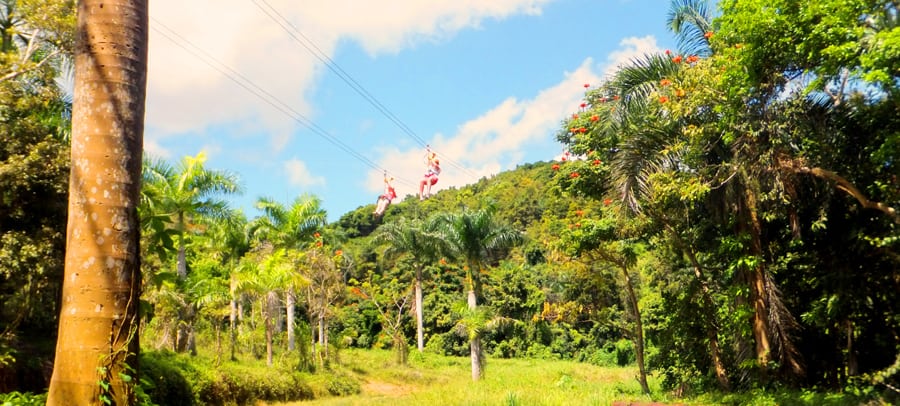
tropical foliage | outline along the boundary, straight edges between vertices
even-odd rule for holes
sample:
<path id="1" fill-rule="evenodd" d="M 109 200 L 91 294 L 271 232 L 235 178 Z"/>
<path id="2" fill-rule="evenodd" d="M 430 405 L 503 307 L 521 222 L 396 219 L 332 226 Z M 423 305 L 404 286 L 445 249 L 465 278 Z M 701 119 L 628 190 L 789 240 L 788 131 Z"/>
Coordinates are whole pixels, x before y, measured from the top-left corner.
<path id="1" fill-rule="evenodd" d="M 143 294 L 141 343 L 153 386 L 146 391 L 157 404 L 190 393 L 194 403 L 264 399 L 268 383 L 272 400 L 304 399 L 320 395 L 311 389 L 319 376 L 334 395 L 358 393 L 360 383 L 338 372 L 347 348 L 392 348 L 399 364 L 438 355 L 465 358 L 475 380 L 490 375 L 487 358 L 561 359 L 600 365 L 634 365 L 640 392 L 676 397 L 706 392 L 756 394 L 785 387 L 804 391 L 842 391 L 860 402 L 897 402 L 900 383 L 900 213 L 900 155 L 898 11 L 895 2 L 863 0 L 787 0 L 672 1 L 668 24 L 680 48 L 638 57 L 601 83 L 585 84 L 583 103 L 562 119 L 557 138 L 569 150 L 559 161 L 529 163 L 464 187 L 444 189 L 428 200 L 397 199 L 382 217 L 373 217 L 371 204 L 329 221 L 319 198 L 305 193 L 286 203 L 259 197 L 255 214 L 232 210 L 227 197 L 241 191 L 239 175 L 206 168 L 203 153 L 175 162 L 146 160 L 141 204 Z M 3 23 L 18 28 L 4 42 L 0 86 L 0 378 L 0 391 L 43 391 L 39 362 L 50 360 L 52 348 L 40 338 L 55 330 L 62 266 L 68 169 L 69 103 L 52 79 L 65 71 L 67 10 L 53 8 L 55 18 L 34 22 L 8 9 Z M 31 40 L 43 44 L 27 64 L 12 64 Z M 0 2 L 35 11 L 40 2 Z M 264 373 L 244 369 L 257 362 Z"/>

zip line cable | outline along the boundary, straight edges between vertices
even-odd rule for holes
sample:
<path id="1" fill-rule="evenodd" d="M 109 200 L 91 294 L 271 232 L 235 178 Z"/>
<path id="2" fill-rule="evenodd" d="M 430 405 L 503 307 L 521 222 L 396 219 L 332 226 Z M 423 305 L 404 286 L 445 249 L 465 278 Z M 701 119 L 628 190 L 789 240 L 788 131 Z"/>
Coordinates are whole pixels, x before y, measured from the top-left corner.
<path id="1" fill-rule="evenodd" d="M 290 36 L 339 77 L 361 96 L 368 101 L 377 109 L 416 141 L 422 147 L 426 146 L 427 142 L 419 136 L 389 109 L 385 106 L 375 97 L 325 53 L 310 39 L 265 0 L 253 0 L 253 3 L 264 13 L 277 24 L 285 30 Z M 260 3 L 264 4 L 268 9 L 263 8 Z"/>
<path id="2" fill-rule="evenodd" d="M 429 147 L 428 142 L 418 135 L 388 108 L 384 105 L 362 85 L 343 69 L 331 58 L 325 53 L 309 38 L 305 35 L 281 13 L 265 0 L 251 0 L 257 7 L 284 30 L 291 37 L 341 79 L 358 94 L 362 97 L 422 147 Z M 447 157 L 442 157 L 449 164 L 475 178 L 479 177 L 474 172 Z M 265 5 L 265 9 L 261 4 Z"/>
<path id="3" fill-rule="evenodd" d="M 267 104 L 286 115 L 352 156 L 370 168 L 379 171 L 387 171 L 339 139 L 320 127 L 305 116 L 288 105 L 269 92 L 257 85 L 250 79 L 223 63 L 170 28 L 155 18 L 150 17 L 154 25 L 150 25 L 152 29 L 228 78 L 235 83 Z M 416 188 L 418 184 L 398 176 L 393 176 L 398 182 Z M 155 25 L 159 25 L 168 32 L 158 29 Z"/>

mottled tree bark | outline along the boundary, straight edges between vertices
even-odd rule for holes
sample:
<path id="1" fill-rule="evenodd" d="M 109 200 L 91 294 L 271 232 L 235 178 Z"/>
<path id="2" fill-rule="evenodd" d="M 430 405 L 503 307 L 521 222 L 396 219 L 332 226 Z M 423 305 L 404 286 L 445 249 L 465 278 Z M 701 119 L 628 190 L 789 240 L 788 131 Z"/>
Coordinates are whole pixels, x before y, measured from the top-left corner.
<path id="1" fill-rule="evenodd" d="M 66 257 L 56 357 L 48 395 L 48 405 L 74 405 L 101 404 L 101 396 L 119 405 L 133 404 L 135 400 L 132 386 L 136 379 L 125 382 L 120 373 L 136 378 L 139 328 L 138 307 L 140 283 L 138 203 L 140 190 L 147 60 L 148 4 L 146 0 L 80 0 L 78 4 L 77 40 L 75 54 L 75 73 Z M 100 380 L 109 383 L 108 390 L 99 385 Z"/>

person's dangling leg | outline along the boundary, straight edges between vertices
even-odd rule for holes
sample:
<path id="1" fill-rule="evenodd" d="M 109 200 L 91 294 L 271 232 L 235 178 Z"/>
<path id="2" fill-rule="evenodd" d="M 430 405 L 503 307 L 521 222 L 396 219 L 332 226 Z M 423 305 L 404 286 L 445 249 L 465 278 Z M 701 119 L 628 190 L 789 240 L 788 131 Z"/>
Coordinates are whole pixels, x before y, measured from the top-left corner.
<path id="1" fill-rule="evenodd" d="M 373 214 L 377 215 L 378 216 L 382 215 L 386 207 L 386 203 L 387 199 L 386 200 L 383 196 L 378 199 L 377 205 L 376 203 L 376 208 Z"/>

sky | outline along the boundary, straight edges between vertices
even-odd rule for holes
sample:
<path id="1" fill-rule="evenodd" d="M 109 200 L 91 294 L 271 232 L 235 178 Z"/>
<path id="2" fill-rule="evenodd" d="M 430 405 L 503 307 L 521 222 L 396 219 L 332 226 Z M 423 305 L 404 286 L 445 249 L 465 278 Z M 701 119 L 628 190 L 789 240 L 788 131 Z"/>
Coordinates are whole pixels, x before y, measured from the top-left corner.
<path id="1" fill-rule="evenodd" d="M 240 177 L 244 192 L 227 200 L 251 217 L 258 215 L 253 204 L 262 196 L 290 205 L 299 195 L 308 194 L 318 196 L 331 221 L 361 206 L 372 204 L 383 190 L 383 173 L 393 177 L 399 198 L 415 193 L 425 168 L 423 157 L 428 145 L 441 161 L 442 174 L 433 191 L 465 186 L 522 164 L 557 159 L 564 149 L 554 138 L 564 119 L 578 110 L 587 84 L 594 87 L 619 66 L 640 55 L 676 48 L 674 36 L 665 28 L 669 2 L 664 0 L 401 0 L 380 1 L 342 0 L 194 0 L 150 2 L 150 44 L 144 141 L 145 155 L 175 164 L 184 157 L 205 153 L 207 169 L 233 172 Z"/>

